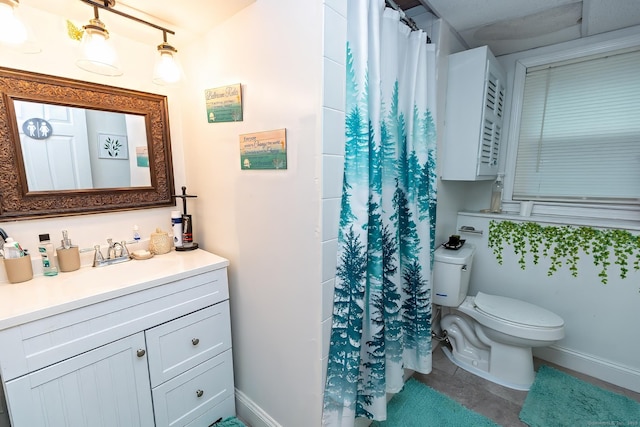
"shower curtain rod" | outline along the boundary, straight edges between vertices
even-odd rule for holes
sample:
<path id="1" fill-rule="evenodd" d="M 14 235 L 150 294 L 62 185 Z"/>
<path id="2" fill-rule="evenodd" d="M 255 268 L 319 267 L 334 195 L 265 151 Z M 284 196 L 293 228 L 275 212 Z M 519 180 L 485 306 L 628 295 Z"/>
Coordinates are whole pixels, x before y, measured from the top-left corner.
<path id="1" fill-rule="evenodd" d="M 396 4 L 394 0 L 385 0 L 386 5 L 392 8 L 400 13 L 400 17 L 401 21 L 408 25 L 412 31 L 416 31 L 420 29 L 412 19 L 406 15 L 404 11 Z M 427 33 L 427 44 L 431 44 L 431 39 Z"/>
<path id="2" fill-rule="evenodd" d="M 414 31 L 419 30 L 419 29 L 416 24 L 411 18 L 407 16 L 403 10 L 392 0 L 385 0 L 385 1 L 387 5 L 400 13 L 401 20 L 406 24 Z"/>

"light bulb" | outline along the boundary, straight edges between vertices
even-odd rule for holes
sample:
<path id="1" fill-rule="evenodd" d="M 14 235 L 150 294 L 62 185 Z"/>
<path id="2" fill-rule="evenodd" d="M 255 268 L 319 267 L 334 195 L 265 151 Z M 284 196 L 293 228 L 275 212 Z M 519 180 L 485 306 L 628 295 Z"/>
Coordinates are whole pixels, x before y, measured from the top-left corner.
<path id="1" fill-rule="evenodd" d="M 174 55 L 178 51 L 166 42 L 158 46 L 159 56 L 156 61 L 156 64 L 154 70 L 153 82 L 157 84 L 172 84 L 178 82 L 181 77 L 181 68 Z"/>
<path id="2" fill-rule="evenodd" d="M 83 27 L 84 33 L 80 47 L 80 58 L 76 64 L 81 68 L 94 73 L 111 76 L 118 76 L 123 73 L 119 66 L 116 52 L 109 40 L 109 34 L 102 23 L 99 19 L 91 19 L 90 24 Z"/>
<path id="3" fill-rule="evenodd" d="M 166 83 L 173 83 L 177 82 L 180 78 L 180 70 L 174 59 L 172 54 L 163 52 L 160 55 L 156 68 L 156 79 L 159 79 Z"/>

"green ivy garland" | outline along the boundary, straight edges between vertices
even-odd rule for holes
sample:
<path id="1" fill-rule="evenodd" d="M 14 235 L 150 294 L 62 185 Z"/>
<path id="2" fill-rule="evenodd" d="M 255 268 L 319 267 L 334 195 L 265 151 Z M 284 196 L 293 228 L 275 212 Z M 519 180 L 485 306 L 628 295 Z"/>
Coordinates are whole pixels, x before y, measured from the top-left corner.
<path id="1" fill-rule="evenodd" d="M 633 259 L 633 267 L 636 271 L 640 270 L 640 236 L 635 236 L 626 230 L 612 229 L 597 229 L 586 226 L 543 226 L 535 222 L 526 221 L 518 223 L 510 221 L 501 221 L 491 220 L 489 226 L 488 244 L 501 266 L 503 262 L 503 253 L 505 245 L 509 245 L 519 257 L 518 262 L 522 270 L 526 269 L 526 255 L 531 252 L 535 266 L 539 263 L 541 256 L 550 259 L 549 277 L 566 263 L 574 278 L 578 275 L 578 265 L 580 250 L 588 255 L 592 255 L 594 265 L 601 268 L 599 276 L 603 284 L 607 283 L 608 275 L 607 271 L 610 264 L 611 255 L 620 269 L 620 276 L 623 280 L 628 275 L 630 259 Z"/>

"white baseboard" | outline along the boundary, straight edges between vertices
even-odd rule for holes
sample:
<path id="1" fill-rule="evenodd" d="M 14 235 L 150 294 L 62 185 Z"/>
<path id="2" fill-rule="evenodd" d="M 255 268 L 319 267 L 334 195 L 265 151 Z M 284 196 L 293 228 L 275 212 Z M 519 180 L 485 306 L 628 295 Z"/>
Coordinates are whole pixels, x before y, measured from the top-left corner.
<path id="1" fill-rule="evenodd" d="M 236 406 L 237 417 L 247 424 L 250 427 L 283 427 L 266 412 L 245 394 L 236 388 L 235 390 Z"/>
<path id="2" fill-rule="evenodd" d="M 535 356 L 561 366 L 599 379 L 635 392 L 640 392 L 640 371 L 602 359 L 557 346 L 533 348 L 533 352 Z"/>

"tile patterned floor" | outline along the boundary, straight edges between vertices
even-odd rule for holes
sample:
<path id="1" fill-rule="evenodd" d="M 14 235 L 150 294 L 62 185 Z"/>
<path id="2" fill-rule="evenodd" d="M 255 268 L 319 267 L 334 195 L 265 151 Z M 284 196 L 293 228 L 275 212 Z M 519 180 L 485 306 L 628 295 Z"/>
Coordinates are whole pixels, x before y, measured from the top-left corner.
<path id="1" fill-rule="evenodd" d="M 415 373 L 413 377 L 457 401 L 468 408 L 480 413 L 493 420 L 499 425 L 507 427 L 527 427 L 519 419 L 519 413 L 528 392 L 514 390 L 498 385 L 467 372 L 450 362 L 439 347 L 433 352 L 433 372 L 427 375 Z M 538 359 L 533 359 L 536 368 L 541 364 L 545 364 L 611 391 L 625 395 L 640 402 L 640 394 L 558 366 Z"/>

